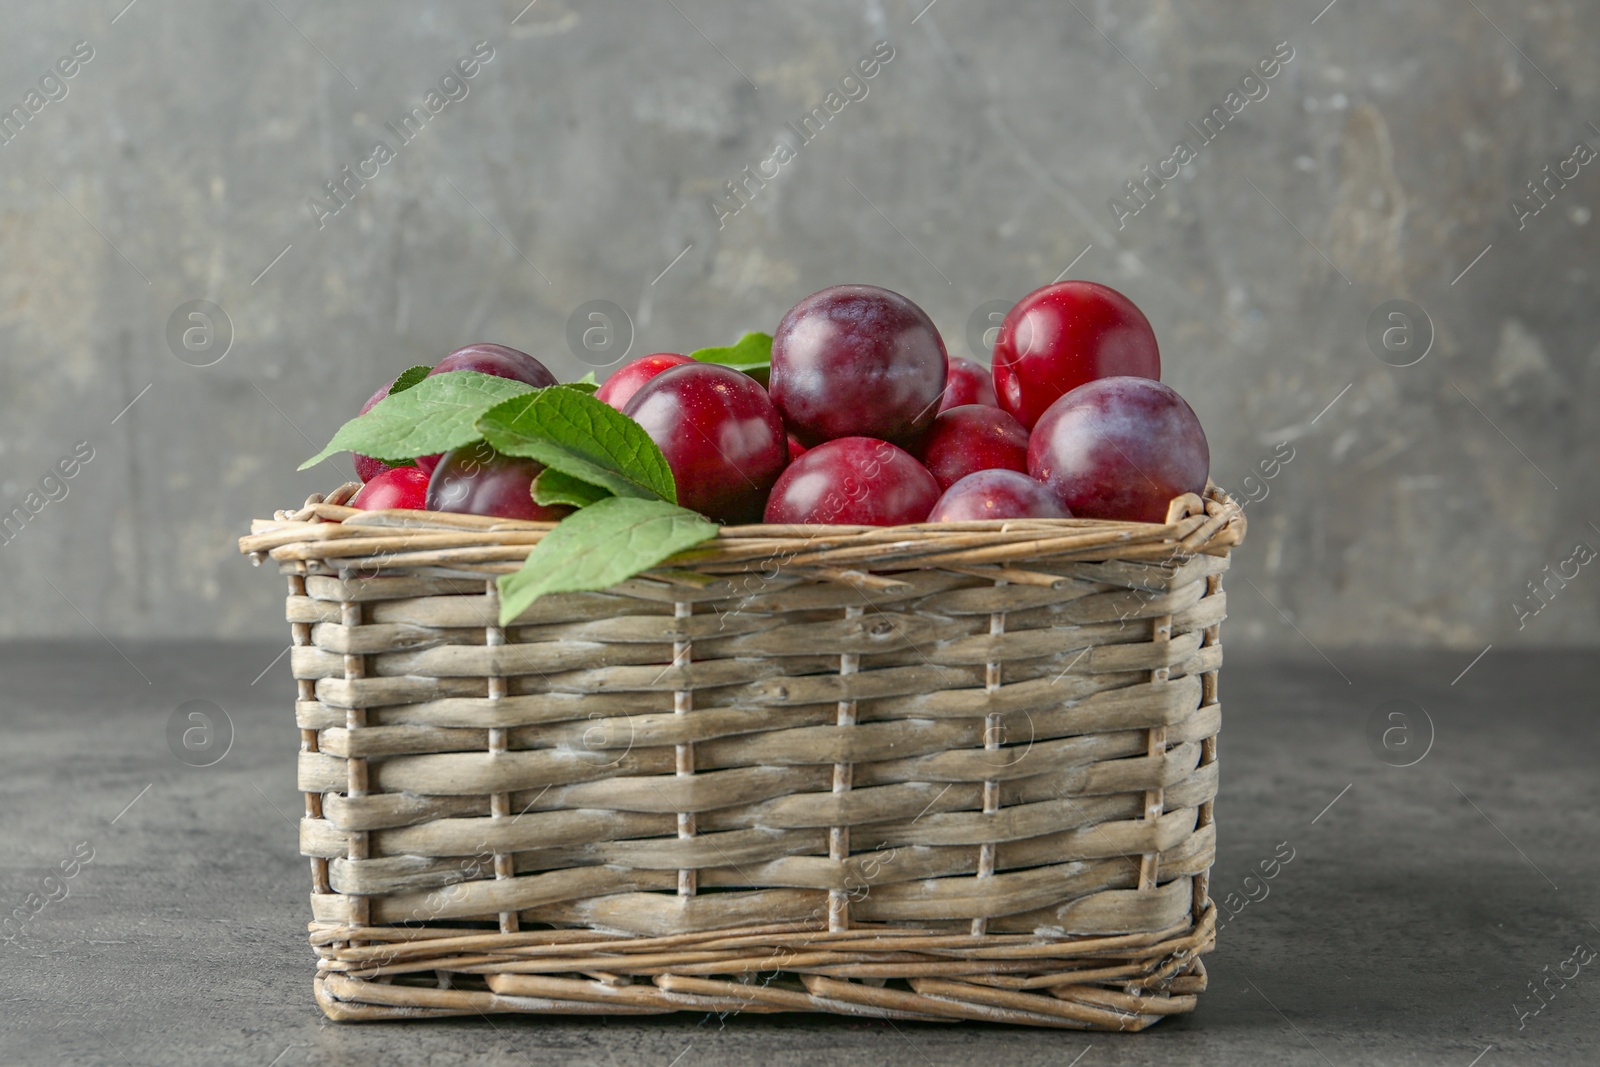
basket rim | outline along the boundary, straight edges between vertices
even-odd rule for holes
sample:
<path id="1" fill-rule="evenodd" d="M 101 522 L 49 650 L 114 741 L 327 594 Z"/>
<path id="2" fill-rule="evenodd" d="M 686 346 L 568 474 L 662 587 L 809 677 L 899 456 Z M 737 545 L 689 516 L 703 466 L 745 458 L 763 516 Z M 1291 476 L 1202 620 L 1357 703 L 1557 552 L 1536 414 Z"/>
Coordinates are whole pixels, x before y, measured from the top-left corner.
<path id="1" fill-rule="evenodd" d="M 1144 561 L 1177 563 L 1199 554 L 1225 556 L 1245 538 L 1246 522 L 1241 505 L 1214 483 L 1208 483 L 1204 498 L 1192 492 L 1172 499 L 1165 523 L 1076 518 L 991 520 L 887 526 L 756 524 L 718 527 L 717 539 L 679 553 L 646 573 L 654 576 L 687 570 L 708 576 L 774 568 L 826 577 L 896 570 L 1004 566 L 1023 562 Z M 399 509 L 365 511 L 345 505 L 361 485 L 350 481 L 329 494 L 313 494 L 300 509 L 278 511 L 272 519 L 254 519 L 250 534 L 239 538 L 239 550 L 258 564 L 269 558 L 285 565 L 321 563 L 347 570 L 370 571 L 430 567 L 493 573 L 513 569 L 557 523 Z"/>

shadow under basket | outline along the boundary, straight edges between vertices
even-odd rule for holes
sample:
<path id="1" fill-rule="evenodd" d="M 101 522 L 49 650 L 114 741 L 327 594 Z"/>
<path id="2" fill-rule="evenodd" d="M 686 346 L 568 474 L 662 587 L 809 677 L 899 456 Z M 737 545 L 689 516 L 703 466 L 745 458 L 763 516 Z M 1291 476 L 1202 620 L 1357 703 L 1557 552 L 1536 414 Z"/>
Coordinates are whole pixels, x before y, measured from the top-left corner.
<path id="1" fill-rule="evenodd" d="M 744 525 L 606 592 L 548 595 L 501 628 L 494 577 L 514 571 L 552 525 L 418 511 L 362 512 L 344 506 L 356 485 L 255 524 L 240 549 L 287 574 L 304 812 L 299 840 L 311 864 L 315 999 L 333 1020 L 511 1013 L 827 1012 L 860 1017 L 1133 1030 L 1195 1007 L 1217 922 L 1207 883 L 1214 856 L 1222 575 L 1246 528 L 1240 508 L 1218 488 L 1174 499 L 1166 524 L 1064 519 L 877 527 Z"/>

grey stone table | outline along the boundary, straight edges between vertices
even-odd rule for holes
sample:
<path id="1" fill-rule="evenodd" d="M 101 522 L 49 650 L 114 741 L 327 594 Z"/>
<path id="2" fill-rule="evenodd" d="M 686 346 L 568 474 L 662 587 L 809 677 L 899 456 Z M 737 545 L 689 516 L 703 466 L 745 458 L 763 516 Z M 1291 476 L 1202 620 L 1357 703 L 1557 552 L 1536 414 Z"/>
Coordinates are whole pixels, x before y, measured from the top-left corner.
<path id="1" fill-rule="evenodd" d="M 1199 1008 L 1135 1036 L 792 1017 L 446 1020 L 415 1024 L 328 1024 L 310 999 L 311 953 L 304 940 L 309 870 L 297 854 L 291 684 L 276 647 L 122 645 L 0 645 L 0 915 L 11 915 L 0 944 L 0 1064 L 150 1064 L 657 1064 L 1001 1063 L 1008 1064 L 1439 1064 L 1457 1067 L 1596 1062 L 1600 1040 L 1600 961 L 1571 962 L 1580 943 L 1600 949 L 1600 724 L 1594 713 L 1600 663 L 1592 651 L 1517 655 L 1493 650 L 1466 671 L 1471 655 L 1330 652 L 1331 659 L 1232 654 L 1223 675 L 1223 771 L 1214 895 L 1246 899 L 1244 879 L 1275 855 L 1293 855 L 1223 927 Z M 192 700 L 220 705 L 234 726 L 230 749 L 214 766 L 190 767 L 174 758 L 166 734 L 175 709 Z"/>

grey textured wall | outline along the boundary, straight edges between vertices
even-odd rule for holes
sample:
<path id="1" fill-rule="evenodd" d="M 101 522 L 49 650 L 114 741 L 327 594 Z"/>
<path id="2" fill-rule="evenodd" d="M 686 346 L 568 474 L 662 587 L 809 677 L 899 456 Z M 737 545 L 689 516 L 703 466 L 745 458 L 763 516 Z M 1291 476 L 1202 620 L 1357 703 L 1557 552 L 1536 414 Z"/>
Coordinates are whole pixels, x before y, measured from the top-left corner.
<path id="1" fill-rule="evenodd" d="M 930 311 L 954 351 L 964 351 L 974 311 L 1070 273 L 1119 287 L 1146 309 L 1162 343 L 1166 375 L 1208 426 L 1215 479 L 1234 489 L 1285 440 L 1295 458 L 1252 487 L 1251 534 L 1231 584 L 1232 639 L 1284 643 L 1354 643 L 1592 643 L 1600 634 L 1600 574 L 1585 566 L 1535 616 L 1527 583 L 1600 540 L 1597 447 L 1596 170 L 1576 144 L 1600 144 L 1600 8 L 1585 2 L 1154 0 L 724 3 L 707 0 L 351 3 L 103 0 L 5 5 L 0 105 L 30 116 L 0 147 L 0 509 L 17 507 L 81 441 L 93 455 L 0 550 L 0 634 L 278 636 L 281 580 L 249 568 L 232 544 L 247 522 L 340 481 L 334 468 L 294 470 L 388 375 L 473 340 L 497 340 L 534 352 L 566 376 L 586 370 L 565 341 L 568 316 L 586 301 L 611 300 L 632 317 L 634 353 L 688 349 L 773 325 L 795 299 L 833 282 L 870 281 L 907 293 Z M 894 57 L 734 215 L 723 184 L 763 161 L 881 40 Z M 191 299 L 219 304 L 231 324 L 231 347 L 190 352 L 169 341 L 169 318 Z M 408 144 L 390 131 L 482 40 L 494 53 Z M 1368 342 L 1373 310 L 1394 299 L 1425 308 L 1412 339 L 1433 335 L 1423 360 Z M 382 139 L 394 154 L 336 215 L 307 204 Z M 1181 139 L 1195 152 L 1176 178 L 1117 211 L 1108 204 L 1147 164 L 1156 175 Z M 1273 78 L 1227 96 L 1282 41 L 1294 52 Z M 94 50 L 72 77 L 27 96 L 81 40 Z M 1230 120 L 1209 144 L 1192 129 L 1215 106 Z M 1524 188 L 1552 164 L 1547 206 Z"/>

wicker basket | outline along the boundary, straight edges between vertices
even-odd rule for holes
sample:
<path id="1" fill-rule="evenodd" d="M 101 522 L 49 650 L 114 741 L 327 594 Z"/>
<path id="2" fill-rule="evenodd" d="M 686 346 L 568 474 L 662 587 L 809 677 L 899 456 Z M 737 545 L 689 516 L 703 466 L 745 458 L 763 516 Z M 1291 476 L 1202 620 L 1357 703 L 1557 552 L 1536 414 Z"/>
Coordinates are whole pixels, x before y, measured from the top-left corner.
<path id="1" fill-rule="evenodd" d="M 550 525 L 421 512 L 359 512 L 343 506 L 354 486 L 256 524 L 240 548 L 286 572 L 301 743 L 302 851 L 311 858 L 316 1000 L 332 1019 L 388 1019 L 500 1012 L 591 1014 L 814 1011 L 928 1021 L 977 1020 L 1085 1029 L 1135 1030 L 1196 1005 L 1217 916 L 1206 889 L 1213 857 L 1222 573 L 1246 526 L 1238 506 L 1218 489 L 1174 500 L 1167 524 L 1039 520 L 887 528 L 745 526 L 604 593 L 548 595 L 502 629 L 493 576 L 515 570 Z"/>

